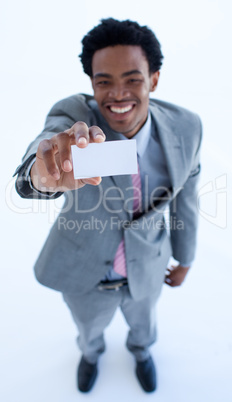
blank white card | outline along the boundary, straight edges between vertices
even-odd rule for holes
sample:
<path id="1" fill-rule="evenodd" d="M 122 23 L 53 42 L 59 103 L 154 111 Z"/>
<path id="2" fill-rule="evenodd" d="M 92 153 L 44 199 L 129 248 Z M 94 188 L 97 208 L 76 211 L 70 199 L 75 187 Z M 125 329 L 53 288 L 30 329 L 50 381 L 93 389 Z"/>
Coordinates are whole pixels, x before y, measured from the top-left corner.
<path id="1" fill-rule="evenodd" d="M 119 175 L 134 174 L 138 172 L 137 163 L 137 157 L 136 140 L 122 140 L 118 141 L 108 141 L 101 143 L 91 143 L 85 148 L 80 148 L 75 145 L 71 146 L 73 164 L 74 178 L 78 179 L 91 177 Z"/>

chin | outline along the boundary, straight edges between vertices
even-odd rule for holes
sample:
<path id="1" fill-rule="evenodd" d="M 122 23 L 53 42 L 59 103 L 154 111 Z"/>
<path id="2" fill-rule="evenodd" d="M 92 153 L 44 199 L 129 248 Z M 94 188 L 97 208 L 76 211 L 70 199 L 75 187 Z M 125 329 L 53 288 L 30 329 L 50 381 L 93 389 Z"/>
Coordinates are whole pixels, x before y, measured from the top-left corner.
<path id="1" fill-rule="evenodd" d="M 110 126 L 113 130 L 126 136 L 127 136 L 127 133 L 131 133 L 129 132 L 133 131 L 133 128 L 126 126 L 122 123 L 121 125 L 120 123 L 116 125 L 114 124 L 115 125 L 110 125 Z"/>

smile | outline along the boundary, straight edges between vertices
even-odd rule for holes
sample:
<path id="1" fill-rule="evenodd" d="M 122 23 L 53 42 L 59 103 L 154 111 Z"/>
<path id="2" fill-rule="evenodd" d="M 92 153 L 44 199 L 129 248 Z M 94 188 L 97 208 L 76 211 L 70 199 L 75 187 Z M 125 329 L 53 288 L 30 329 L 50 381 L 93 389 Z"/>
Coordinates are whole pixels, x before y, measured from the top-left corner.
<path id="1" fill-rule="evenodd" d="M 133 107 L 132 105 L 127 105 L 129 106 L 122 107 L 110 106 L 110 108 L 111 112 L 119 114 L 122 114 L 130 111 Z"/>

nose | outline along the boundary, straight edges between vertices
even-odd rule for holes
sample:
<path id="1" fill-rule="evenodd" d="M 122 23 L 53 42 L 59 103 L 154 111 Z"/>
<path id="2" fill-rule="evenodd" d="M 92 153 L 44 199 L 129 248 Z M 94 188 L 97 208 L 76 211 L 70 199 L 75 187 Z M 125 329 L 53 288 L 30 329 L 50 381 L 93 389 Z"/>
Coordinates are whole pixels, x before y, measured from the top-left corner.
<path id="1" fill-rule="evenodd" d="M 121 100 L 125 98 L 130 96 L 130 92 L 126 86 L 118 83 L 119 84 L 115 84 L 111 87 L 108 95 L 110 96 L 108 97 L 114 98 L 116 100 Z"/>

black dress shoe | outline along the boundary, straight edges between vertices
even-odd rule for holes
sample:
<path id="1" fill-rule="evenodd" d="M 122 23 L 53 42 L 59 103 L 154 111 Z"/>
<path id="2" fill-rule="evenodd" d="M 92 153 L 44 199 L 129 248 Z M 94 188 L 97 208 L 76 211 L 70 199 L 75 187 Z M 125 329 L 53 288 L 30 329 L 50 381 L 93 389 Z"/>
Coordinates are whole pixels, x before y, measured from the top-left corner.
<path id="1" fill-rule="evenodd" d="M 82 392 L 89 392 L 93 386 L 97 376 L 98 371 L 97 368 L 97 364 L 91 364 L 86 361 L 83 355 L 82 357 L 78 367 L 78 373 L 77 377 L 78 383 L 78 389 Z"/>
<path id="2" fill-rule="evenodd" d="M 137 377 L 143 389 L 147 392 L 151 392 L 155 391 L 156 387 L 156 372 L 154 363 L 151 357 L 151 355 L 147 360 L 143 361 L 137 361 L 136 372 Z"/>

